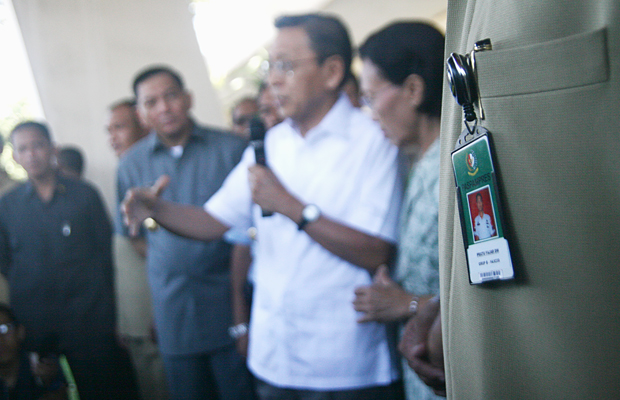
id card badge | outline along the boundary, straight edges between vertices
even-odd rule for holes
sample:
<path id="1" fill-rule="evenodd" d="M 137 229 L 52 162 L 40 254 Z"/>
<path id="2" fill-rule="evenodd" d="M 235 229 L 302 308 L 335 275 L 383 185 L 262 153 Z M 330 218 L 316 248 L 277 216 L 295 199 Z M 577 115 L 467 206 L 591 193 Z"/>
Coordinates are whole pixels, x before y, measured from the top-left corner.
<path id="1" fill-rule="evenodd" d="M 508 242 L 504 236 L 504 221 L 501 210 L 496 175 L 490 141 L 490 133 L 480 125 L 476 112 L 477 107 L 481 120 L 485 119 L 483 106 L 478 90 L 478 81 L 475 57 L 477 52 L 492 50 L 491 39 L 484 39 L 475 43 L 473 51 L 467 55 L 452 53 L 447 61 L 446 69 L 451 91 L 456 101 L 463 109 L 465 129 L 459 137 L 452 155 L 452 159 L 462 231 L 468 266 L 470 284 L 480 284 L 493 281 L 514 279 L 514 271 Z"/>
<path id="2" fill-rule="evenodd" d="M 452 153 L 452 159 L 460 217 L 468 266 L 470 284 L 480 284 L 491 281 L 500 280 L 510 280 L 514 278 L 514 271 L 508 243 L 504 236 L 504 222 L 500 205 L 495 169 L 491 150 L 490 135 L 486 129 L 478 126 L 474 137 L 468 142 L 463 141 Z"/>

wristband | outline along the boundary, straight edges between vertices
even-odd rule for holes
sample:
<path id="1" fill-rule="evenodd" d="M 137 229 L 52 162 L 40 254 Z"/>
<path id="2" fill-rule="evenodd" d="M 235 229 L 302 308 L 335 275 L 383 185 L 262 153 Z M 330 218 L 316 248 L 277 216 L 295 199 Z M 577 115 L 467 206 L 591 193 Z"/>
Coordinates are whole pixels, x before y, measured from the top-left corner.
<path id="1" fill-rule="evenodd" d="M 246 323 L 241 323 L 234 326 L 228 328 L 228 332 L 231 338 L 235 339 L 236 340 L 245 335 L 248 333 L 248 324 Z"/>
<path id="2" fill-rule="evenodd" d="M 418 296 L 414 296 L 411 301 L 409 305 L 409 309 L 410 317 L 413 317 L 417 314 L 418 310 L 419 302 L 419 298 Z"/>

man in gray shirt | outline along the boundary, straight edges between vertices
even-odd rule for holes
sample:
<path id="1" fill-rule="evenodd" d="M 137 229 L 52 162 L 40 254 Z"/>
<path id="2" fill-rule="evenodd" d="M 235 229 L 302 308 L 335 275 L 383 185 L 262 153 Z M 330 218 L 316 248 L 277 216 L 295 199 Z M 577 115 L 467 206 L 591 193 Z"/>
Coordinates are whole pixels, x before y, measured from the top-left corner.
<path id="1" fill-rule="evenodd" d="M 146 235 L 148 244 L 147 264 L 160 350 L 164 361 L 171 399 L 252 399 L 251 379 L 242 357 L 236 352 L 233 338 L 228 334 L 231 323 L 229 260 L 231 246 L 222 240 L 205 242 L 183 238 L 160 227 L 151 225 Z M 135 78 L 133 86 L 139 114 L 146 126 L 151 127 L 152 133 L 130 149 L 120 163 L 118 174 L 119 203 L 128 188 L 139 186 L 150 186 L 161 175 L 168 175 L 174 181 L 162 194 L 163 198 L 188 205 L 201 205 L 216 192 L 231 169 L 237 164 L 247 144 L 244 140 L 224 132 L 196 125 L 189 115 L 191 96 L 184 88 L 182 80 L 176 72 L 166 67 L 152 67 L 143 71 Z"/>

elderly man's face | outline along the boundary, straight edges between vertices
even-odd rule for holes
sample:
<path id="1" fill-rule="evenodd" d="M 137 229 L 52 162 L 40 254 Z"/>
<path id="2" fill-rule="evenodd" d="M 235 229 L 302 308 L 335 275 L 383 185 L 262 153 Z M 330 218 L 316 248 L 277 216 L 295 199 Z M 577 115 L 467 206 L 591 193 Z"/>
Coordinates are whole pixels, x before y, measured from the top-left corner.
<path id="1" fill-rule="evenodd" d="M 339 83 L 339 79 L 334 79 L 333 72 L 327 67 L 325 62 L 319 66 L 317 62 L 317 56 L 310 46 L 310 39 L 305 31 L 298 27 L 281 28 L 270 51 L 270 67 L 269 80 L 284 117 L 289 117 L 299 124 L 316 122 L 317 116 L 321 114 L 329 98 L 336 89 Z"/>

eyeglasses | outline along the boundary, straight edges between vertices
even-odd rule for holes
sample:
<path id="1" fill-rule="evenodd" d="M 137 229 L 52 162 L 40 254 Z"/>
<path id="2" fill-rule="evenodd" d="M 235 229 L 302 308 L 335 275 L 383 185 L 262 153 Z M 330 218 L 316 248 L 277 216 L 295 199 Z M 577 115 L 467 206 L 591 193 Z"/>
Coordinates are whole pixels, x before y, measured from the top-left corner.
<path id="1" fill-rule="evenodd" d="M 287 60 L 267 61 L 267 68 L 268 73 L 274 73 L 283 74 L 290 78 L 294 76 L 294 70 L 299 66 L 302 61 L 312 60 L 318 58 L 316 56 L 308 57 L 293 60 Z"/>
<path id="2" fill-rule="evenodd" d="M 233 124 L 238 125 L 245 125 L 249 123 L 256 115 L 255 114 L 251 114 L 249 115 L 244 115 L 233 119 Z"/>
<path id="3" fill-rule="evenodd" d="M 384 91 L 388 88 L 397 87 L 397 86 L 391 83 L 387 83 L 377 90 L 375 92 L 372 96 L 365 93 L 361 98 L 362 105 L 371 109 L 374 109 L 373 105 L 374 106 L 377 100 Z"/>
<path id="4" fill-rule="evenodd" d="M 0 324 L 0 335 L 4 336 L 11 332 L 14 328 L 14 324 L 12 323 L 3 323 L 5 324 Z"/>

